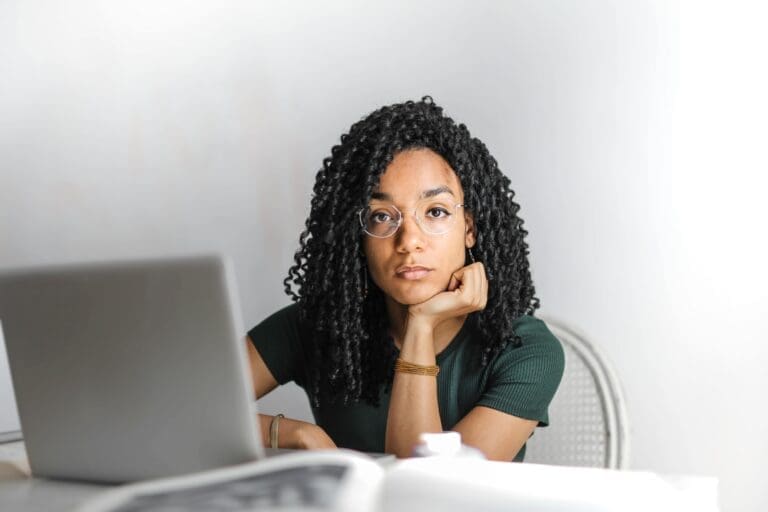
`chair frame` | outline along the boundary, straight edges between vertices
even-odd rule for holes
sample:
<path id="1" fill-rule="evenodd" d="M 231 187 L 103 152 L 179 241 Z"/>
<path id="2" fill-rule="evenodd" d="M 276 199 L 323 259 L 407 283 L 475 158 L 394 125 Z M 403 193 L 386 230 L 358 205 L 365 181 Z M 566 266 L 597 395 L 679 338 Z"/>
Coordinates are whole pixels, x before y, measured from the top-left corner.
<path id="1" fill-rule="evenodd" d="M 589 370 L 597 383 L 597 391 L 606 422 L 606 435 L 608 440 L 606 467 L 610 469 L 627 469 L 630 455 L 630 442 L 628 417 L 624 397 L 619 380 L 604 354 L 583 335 L 559 320 L 547 315 L 539 316 L 547 325 L 555 336 L 564 344 L 570 345 L 584 360 Z"/>

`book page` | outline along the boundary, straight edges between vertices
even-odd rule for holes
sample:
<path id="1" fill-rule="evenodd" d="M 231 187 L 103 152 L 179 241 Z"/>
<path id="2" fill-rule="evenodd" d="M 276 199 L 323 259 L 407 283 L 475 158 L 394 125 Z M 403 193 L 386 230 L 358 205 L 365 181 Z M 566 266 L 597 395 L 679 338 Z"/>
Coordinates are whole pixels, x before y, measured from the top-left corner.
<path id="1" fill-rule="evenodd" d="M 379 505 L 381 486 L 385 471 L 369 457 L 356 452 L 344 450 L 312 451 L 300 451 L 276 456 L 247 464 L 189 475 L 127 485 L 104 492 L 80 508 L 80 512 L 143 512 L 176 510 L 193 511 L 231 510 L 320 511 L 348 511 L 373 510 Z"/>

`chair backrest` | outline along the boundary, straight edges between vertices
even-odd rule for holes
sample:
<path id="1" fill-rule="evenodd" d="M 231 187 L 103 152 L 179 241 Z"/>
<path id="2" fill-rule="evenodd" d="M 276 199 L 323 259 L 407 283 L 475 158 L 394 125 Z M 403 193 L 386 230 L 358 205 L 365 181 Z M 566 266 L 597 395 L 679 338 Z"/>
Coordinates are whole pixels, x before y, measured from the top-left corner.
<path id="1" fill-rule="evenodd" d="M 559 321 L 543 317 L 553 334 L 561 341 L 565 354 L 565 369 L 562 381 L 549 409 L 550 426 L 537 429 L 527 444 L 525 461 L 544 464 L 596 467 L 618 469 L 627 468 L 629 453 L 628 420 L 620 385 L 606 359 L 592 344 Z"/>

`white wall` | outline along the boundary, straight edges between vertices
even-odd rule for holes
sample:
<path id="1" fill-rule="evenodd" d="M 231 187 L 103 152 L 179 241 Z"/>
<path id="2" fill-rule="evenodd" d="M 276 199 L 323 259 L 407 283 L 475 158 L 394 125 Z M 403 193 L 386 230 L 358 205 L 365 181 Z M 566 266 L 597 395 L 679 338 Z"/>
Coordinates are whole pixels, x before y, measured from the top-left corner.
<path id="1" fill-rule="evenodd" d="M 231 2 L 218 9 L 208 2 L 40 3 L 7 0 L 0 4 L 0 266 L 219 250 L 230 254 L 236 263 L 246 321 L 251 325 L 287 301 L 281 285 L 306 215 L 315 172 L 343 130 L 376 106 L 428 94 L 485 141 L 514 183 L 530 235 L 533 273 L 545 312 L 569 321 L 603 347 L 623 380 L 632 426 L 632 468 L 720 476 L 723 511 L 758 511 L 768 506 L 763 470 L 768 448 L 768 418 L 762 391 L 768 387 L 768 351 L 759 321 L 768 312 L 765 239 L 766 101 L 764 10 L 756 3 L 565 1 L 394 2 L 366 3 Z M 306 401 L 293 387 L 266 398 L 263 408 L 309 419 Z"/>

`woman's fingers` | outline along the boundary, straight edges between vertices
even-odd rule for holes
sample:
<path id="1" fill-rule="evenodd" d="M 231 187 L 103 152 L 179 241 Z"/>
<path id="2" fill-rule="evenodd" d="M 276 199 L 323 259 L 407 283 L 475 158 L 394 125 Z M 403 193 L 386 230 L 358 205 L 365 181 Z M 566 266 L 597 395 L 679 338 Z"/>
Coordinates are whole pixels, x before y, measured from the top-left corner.
<path id="1" fill-rule="evenodd" d="M 487 293 L 485 289 L 487 280 L 484 267 L 482 263 L 477 262 L 475 271 L 477 276 L 475 282 L 475 296 L 477 311 L 484 308 Z"/>
<path id="2" fill-rule="evenodd" d="M 461 282 L 455 271 L 451 276 L 447 290 L 448 291 L 452 292 L 456 290 L 459 286 Z"/>
<path id="3" fill-rule="evenodd" d="M 475 284 L 475 297 L 477 309 L 480 310 L 484 308 L 487 301 L 487 279 L 483 263 L 477 262 L 473 264 L 476 275 Z"/>
<path id="4" fill-rule="evenodd" d="M 453 273 L 447 290 L 452 291 L 458 290 L 458 294 L 464 306 L 472 311 L 484 308 L 487 301 L 487 280 L 483 263 L 477 262 L 460 269 Z M 454 283 L 458 282 L 458 288 Z"/>
<path id="5" fill-rule="evenodd" d="M 466 314 L 483 309 L 487 301 L 487 280 L 483 263 L 475 263 L 459 269 L 452 274 L 446 292 L 439 293 L 423 303 L 411 306 L 411 312 L 430 316 L 441 321 L 447 318 Z"/>

